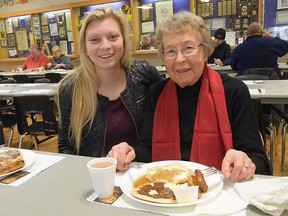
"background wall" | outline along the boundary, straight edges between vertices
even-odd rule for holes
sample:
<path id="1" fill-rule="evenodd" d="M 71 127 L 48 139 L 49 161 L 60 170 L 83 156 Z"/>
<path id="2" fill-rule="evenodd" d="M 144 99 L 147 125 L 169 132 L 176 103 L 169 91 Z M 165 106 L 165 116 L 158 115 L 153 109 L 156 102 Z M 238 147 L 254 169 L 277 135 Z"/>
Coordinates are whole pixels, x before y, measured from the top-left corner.
<path id="1" fill-rule="evenodd" d="M 27 10 L 28 11 L 32 9 L 41 8 L 49 6 L 65 4 L 67 4 L 84 1 L 86 0 L 29 0 L 28 3 L 24 4 L 17 4 L 13 6 L 4 6 L 0 7 L 0 14 L 2 13 L 6 13 L 18 11 L 23 11 Z M 142 59 L 147 60 L 151 64 L 155 66 L 158 66 L 163 64 L 162 60 L 158 54 L 142 54 L 140 55 L 133 55 L 134 60 L 135 59 Z M 24 62 L 20 62 L 18 61 L 16 62 L 1 62 L 0 65 L 0 70 L 5 71 L 12 71 L 16 70 L 17 66 L 21 65 Z M 288 55 L 286 55 L 278 60 L 280 61 L 278 62 L 286 62 L 288 59 Z M 100 1 L 94 0 L 92 4 L 96 4 Z M 74 63 L 76 67 L 79 65 L 79 61 Z"/>
<path id="2" fill-rule="evenodd" d="M 72 3 L 86 1 L 84 0 L 29 0 L 28 3 L 24 4 L 19 3 L 12 6 L 4 6 L 0 7 L 0 13 L 6 13 L 18 11 L 22 11 L 39 8 L 56 5 L 67 4 Z M 97 0 L 95 0 L 95 4 L 97 4 Z"/>

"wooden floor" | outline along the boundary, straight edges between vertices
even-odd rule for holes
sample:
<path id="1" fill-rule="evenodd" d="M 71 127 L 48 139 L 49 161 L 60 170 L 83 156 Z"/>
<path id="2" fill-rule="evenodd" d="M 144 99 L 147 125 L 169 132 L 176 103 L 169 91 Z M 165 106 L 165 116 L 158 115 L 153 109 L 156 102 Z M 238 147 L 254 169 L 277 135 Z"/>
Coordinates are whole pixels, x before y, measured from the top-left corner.
<path id="1" fill-rule="evenodd" d="M 276 146 L 276 150 L 274 158 L 274 162 L 273 167 L 274 171 L 273 175 L 276 176 L 288 176 L 288 148 L 286 151 L 286 161 L 285 165 L 286 169 L 285 170 L 281 170 L 281 151 L 282 147 L 281 146 L 281 142 L 277 142 L 279 143 Z M 58 138 L 57 136 L 52 138 L 45 141 L 38 146 L 40 151 L 55 152 L 57 152 L 57 148 Z M 17 128 L 15 128 L 15 133 L 13 138 L 12 147 L 18 147 L 20 136 L 17 131 Z M 22 148 L 29 149 L 31 145 L 31 137 L 29 136 L 25 136 L 23 141 Z M 9 130 L 6 128 L 4 128 L 4 133 L 6 138 L 10 137 L 9 136 Z M 286 137 L 286 147 L 288 144 L 288 134 Z M 269 141 L 268 144 L 269 146 Z"/>

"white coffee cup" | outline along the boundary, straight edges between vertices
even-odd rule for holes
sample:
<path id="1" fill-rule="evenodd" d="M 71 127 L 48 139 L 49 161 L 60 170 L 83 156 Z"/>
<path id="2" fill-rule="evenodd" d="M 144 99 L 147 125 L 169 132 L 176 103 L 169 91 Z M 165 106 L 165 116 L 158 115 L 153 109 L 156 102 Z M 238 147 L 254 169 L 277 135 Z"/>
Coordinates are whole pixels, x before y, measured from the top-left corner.
<path id="1" fill-rule="evenodd" d="M 97 197 L 102 198 L 106 198 L 112 196 L 114 191 L 115 177 L 117 162 L 114 158 L 105 157 L 101 157 L 99 158 L 95 158 L 91 160 L 87 163 L 87 165 L 93 185 L 95 193 L 96 193 Z"/>

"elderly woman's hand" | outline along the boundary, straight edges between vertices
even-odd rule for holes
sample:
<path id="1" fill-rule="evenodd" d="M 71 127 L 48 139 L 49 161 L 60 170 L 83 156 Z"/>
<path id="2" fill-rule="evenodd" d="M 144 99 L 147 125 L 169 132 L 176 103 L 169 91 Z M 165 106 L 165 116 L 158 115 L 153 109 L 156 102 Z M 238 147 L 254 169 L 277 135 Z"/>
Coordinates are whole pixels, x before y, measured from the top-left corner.
<path id="1" fill-rule="evenodd" d="M 107 156 L 110 157 L 112 157 L 117 160 L 117 169 L 120 171 L 124 171 L 128 169 L 127 163 L 131 161 L 136 157 L 134 149 L 125 142 L 123 142 L 119 144 L 112 147 Z"/>
<path id="2" fill-rule="evenodd" d="M 247 155 L 247 154 L 242 151 L 238 151 L 234 149 L 231 149 L 227 151 L 225 156 L 222 162 L 222 171 L 225 177 L 229 179 L 231 181 L 235 181 L 248 180 L 252 177 L 256 170 L 256 166 L 255 165 L 252 161 Z"/>

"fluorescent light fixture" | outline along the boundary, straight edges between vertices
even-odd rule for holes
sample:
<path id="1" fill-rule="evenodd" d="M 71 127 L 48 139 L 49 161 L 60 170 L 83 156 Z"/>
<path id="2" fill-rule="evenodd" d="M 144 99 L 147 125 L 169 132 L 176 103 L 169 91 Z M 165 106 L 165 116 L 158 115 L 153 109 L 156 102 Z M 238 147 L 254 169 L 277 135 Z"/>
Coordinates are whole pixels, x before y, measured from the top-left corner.
<path id="1" fill-rule="evenodd" d="M 68 12 L 71 10 L 69 9 L 63 9 L 65 10 L 52 11 L 41 13 L 45 15 L 46 15 L 58 13 L 63 13 Z"/>
<path id="2" fill-rule="evenodd" d="M 138 6 L 139 9 L 153 9 L 153 6 L 143 5 L 142 6 Z"/>
<path id="3" fill-rule="evenodd" d="M 16 18 L 17 19 L 27 19 L 31 16 L 29 15 L 25 15 L 23 16 L 19 16 L 7 18 L 6 20 L 11 20 Z"/>

